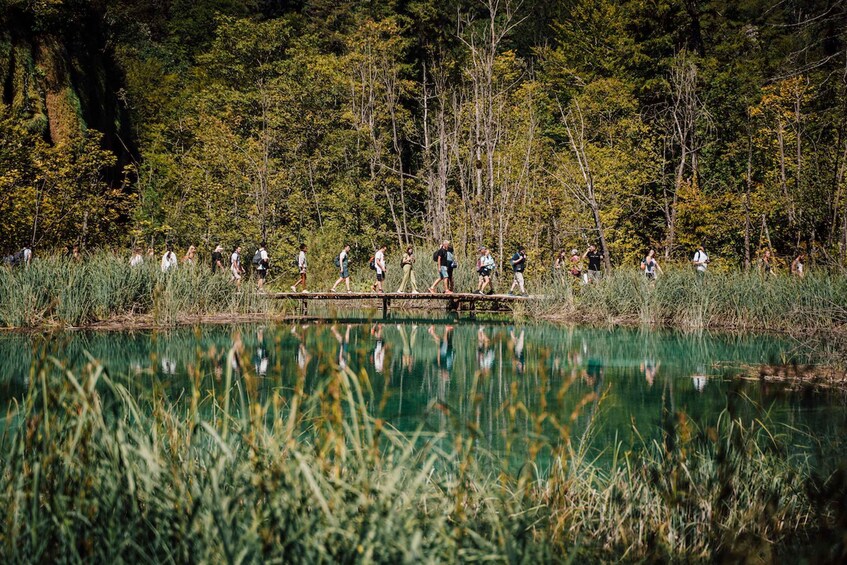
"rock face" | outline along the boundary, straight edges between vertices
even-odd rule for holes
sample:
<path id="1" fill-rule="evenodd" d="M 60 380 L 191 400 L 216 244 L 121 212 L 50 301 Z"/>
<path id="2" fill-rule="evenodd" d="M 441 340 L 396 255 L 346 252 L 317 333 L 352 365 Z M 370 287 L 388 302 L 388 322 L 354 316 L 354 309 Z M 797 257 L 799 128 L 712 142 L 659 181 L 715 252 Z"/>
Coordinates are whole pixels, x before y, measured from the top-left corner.
<path id="1" fill-rule="evenodd" d="M 91 2 L 86 12 L 80 13 L 78 7 L 72 18 L 60 12 L 45 15 L 34 12 L 24 4 L 11 3 L 0 9 L 0 99 L 4 107 L 2 113 L 53 144 L 62 144 L 72 136 L 89 128 L 95 129 L 104 134 L 103 145 L 119 156 L 129 157 L 130 143 L 128 112 L 118 99 L 123 85 L 123 78 L 107 42 L 102 23 L 103 13 L 97 2 Z"/>

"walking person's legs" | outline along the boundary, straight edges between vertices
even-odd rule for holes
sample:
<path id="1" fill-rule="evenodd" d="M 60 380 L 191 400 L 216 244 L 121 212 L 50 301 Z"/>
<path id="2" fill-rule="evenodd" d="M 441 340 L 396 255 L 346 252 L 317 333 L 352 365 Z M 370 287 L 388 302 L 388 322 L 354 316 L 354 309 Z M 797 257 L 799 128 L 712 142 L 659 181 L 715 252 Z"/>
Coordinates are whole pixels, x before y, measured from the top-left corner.
<path id="1" fill-rule="evenodd" d="M 410 279 L 412 291 L 414 293 L 418 293 L 418 289 L 416 281 L 416 277 L 414 272 L 415 271 L 410 268 Z"/>
<path id="2" fill-rule="evenodd" d="M 517 282 L 520 290 L 521 294 L 526 294 L 525 288 L 524 277 L 522 272 L 516 272 L 515 275 L 515 282 Z"/>

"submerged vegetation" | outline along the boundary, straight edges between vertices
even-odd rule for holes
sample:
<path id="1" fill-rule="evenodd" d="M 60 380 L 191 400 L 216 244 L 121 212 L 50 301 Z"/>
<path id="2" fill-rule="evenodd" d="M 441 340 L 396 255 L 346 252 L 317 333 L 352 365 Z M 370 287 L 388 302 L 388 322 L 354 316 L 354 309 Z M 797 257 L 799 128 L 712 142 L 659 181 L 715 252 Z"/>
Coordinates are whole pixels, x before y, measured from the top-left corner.
<path id="1" fill-rule="evenodd" d="M 0 548 L 11 561 L 94 561 L 242 562 L 276 560 L 304 562 L 415 562 L 619 560 L 710 561 L 717 559 L 773 560 L 802 548 L 804 555 L 839 560 L 845 551 L 830 538 L 843 523 L 843 486 L 836 475 L 829 479 L 816 477 L 808 458 L 790 454 L 776 430 L 733 420 L 731 405 L 716 427 L 698 431 L 681 413 L 666 412 L 663 439 L 624 453 L 616 448 L 611 466 L 598 465 L 570 437 L 570 424 L 576 415 L 553 403 L 525 413 L 508 402 L 503 406 L 512 421 L 553 422 L 559 431 L 557 442 L 516 433 L 504 458 L 490 458 L 480 449 L 473 422 L 455 422 L 455 435 L 400 434 L 372 413 L 367 378 L 337 369 L 315 390 L 305 393 L 302 376 L 264 402 L 257 401 L 257 381 L 237 344 L 220 379 L 197 372 L 185 397 L 174 401 L 156 393 L 138 394 L 94 362 L 82 376 L 65 371 L 57 360 L 43 358 L 32 370 L 25 400 L 9 409 L 0 438 Z M 564 381 L 557 397 L 568 396 L 570 381 Z M 431 406 L 450 416 L 449 405 Z"/>

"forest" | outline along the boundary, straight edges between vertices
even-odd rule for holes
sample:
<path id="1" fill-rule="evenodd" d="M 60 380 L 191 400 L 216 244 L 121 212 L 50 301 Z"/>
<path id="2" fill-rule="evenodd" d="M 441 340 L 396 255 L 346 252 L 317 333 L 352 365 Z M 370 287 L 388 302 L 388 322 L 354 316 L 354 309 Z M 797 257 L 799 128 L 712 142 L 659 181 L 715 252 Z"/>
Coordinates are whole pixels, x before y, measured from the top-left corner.
<path id="1" fill-rule="evenodd" d="M 651 247 L 669 260 L 687 258 L 700 243 L 727 268 L 750 268 L 767 248 L 784 264 L 800 251 L 808 254 L 812 265 L 845 268 L 847 250 L 847 3 L 843 0 L 247 0 L 0 0 L 0 244 L 4 253 L 32 244 L 37 254 L 75 244 L 86 250 L 193 244 L 202 249 L 267 241 L 272 253 L 290 255 L 301 241 L 328 259 L 345 240 L 361 255 L 383 242 L 394 248 L 451 239 L 461 255 L 488 244 L 501 262 L 518 243 L 526 245 L 535 265 L 549 265 L 558 249 L 598 244 L 607 251 L 608 266 L 633 265 Z"/>

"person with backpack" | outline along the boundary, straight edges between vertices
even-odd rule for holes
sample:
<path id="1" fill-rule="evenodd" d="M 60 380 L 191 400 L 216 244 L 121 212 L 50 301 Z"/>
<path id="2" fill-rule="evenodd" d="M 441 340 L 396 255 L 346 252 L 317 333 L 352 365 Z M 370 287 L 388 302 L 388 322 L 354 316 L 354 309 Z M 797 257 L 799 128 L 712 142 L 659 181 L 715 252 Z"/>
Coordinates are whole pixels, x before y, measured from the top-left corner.
<path id="1" fill-rule="evenodd" d="M 257 286 L 259 291 L 263 291 L 263 286 L 266 279 L 269 268 L 269 255 L 266 249 L 266 243 L 262 242 L 259 249 L 255 253 L 252 260 L 253 265 L 256 267 L 257 277 Z"/>
<path id="2" fill-rule="evenodd" d="M 24 267 L 28 268 L 31 264 L 33 255 L 33 251 L 29 245 L 25 245 L 22 251 L 22 256 Z"/>
<path id="3" fill-rule="evenodd" d="M 333 285 L 330 290 L 330 292 L 337 292 L 337 286 L 342 282 L 344 282 L 348 293 L 352 292 L 351 290 L 349 276 L 349 256 L 350 246 L 346 244 L 338 256 L 334 259 L 334 264 L 339 270 L 340 276 Z"/>
<path id="4" fill-rule="evenodd" d="M 178 260 L 176 254 L 173 252 L 172 245 L 168 244 L 165 253 L 162 258 L 161 263 L 161 269 L 163 273 L 166 273 L 177 268 Z"/>
<path id="5" fill-rule="evenodd" d="M 453 294 L 449 284 L 450 269 L 448 261 L 448 250 L 450 247 L 450 241 L 445 240 L 439 248 L 433 254 L 433 260 L 437 265 L 438 273 L 438 277 L 428 289 L 430 293 L 436 293 L 439 285 L 443 283 L 444 287 L 444 292 L 448 294 Z"/>
<path id="6" fill-rule="evenodd" d="M 454 275 L 453 277 L 454 270 L 458 268 L 458 263 L 456 260 L 453 246 L 450 244 L 447 250 L 447 255 L 448 277 L 447 281 L 448 287 L 451 292 L 454 292 Z"/>
<path id="7" fill-rule="evenodd" d="M 513 296 L 516 286 L 520 289 L 521 295 L 526 295 L 523 273 L 525 270 L 527 259 L 523 245 L 519 245 L 516 252 L 512 257 L 510 261 L 513 272 L 513 282 L 510 289 L 509 294 Z"/>
<path id="8" fill-rule="evenodd" d="M 480 256 L 477 262 L 477 270 L 479 278 L 477 289 L 473 292 L 476 294 L 486 294 L 486 289 L 490 290 L 489 294 L 493 294 L 493 288 L 491 288 L 491 275 L 496 267 L 496 262 L 487 247 L 480 247 Z"/>
<path id="9" fill-rule="evenodd" d="M 396 292 L 399 293 L 405 293 L 406 291 L 407 284 L 411 283 L 412 293 L 417 294 L 418 292 L 415 275 L 413 267 L 416 260 L 413 248 L 410 244 L 407 248 L 401 259 L 401 265 L 403 272 L 403 276 L 401 284 Z"/>
<path id="10" fill-rule="evenodd" d="M 655 281 L 657 274 L 662 274 L 662 270 L 655 257 L 655 250 L 650 249 L 646 257 L 642 261 L 640 267 L 648 281 Z"/>
<path id="11" fill-rule="evenodd" d="M 291 287 L 291 292 L 296 292 L 298 286 L 302 286 L 302 292 L 308 292 L 306 287 L 307 277 L 306 273 L 307 271 L 307 263 L 306 256 L 307 246 L 301 243 L 299 252 L 294 262 L 294 263 L 298 270 L 299 274 L 299 278 Z"/>
<path id="12" fill-rule="evenodd" d="M 376 292 L 382 293 L 384 292 L 383 285 L 387 268 L 385 262 L 385 251 L 387 250 L 387 246 L 383 244 L 376 252 L 373 259 L 373 267 L 376 272 L 376 280 L 371 289 Z"/>

